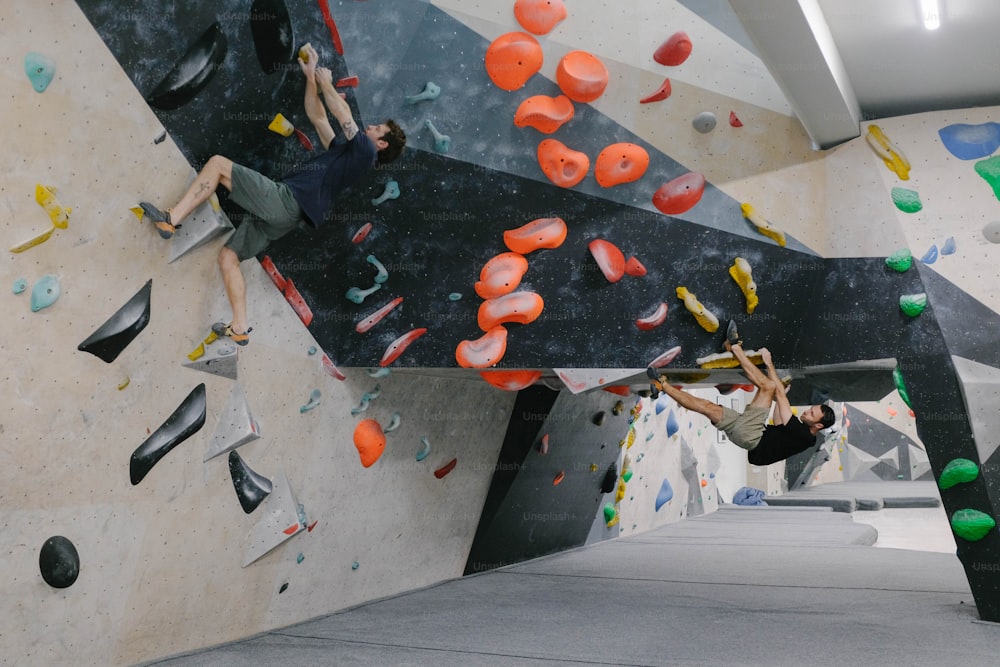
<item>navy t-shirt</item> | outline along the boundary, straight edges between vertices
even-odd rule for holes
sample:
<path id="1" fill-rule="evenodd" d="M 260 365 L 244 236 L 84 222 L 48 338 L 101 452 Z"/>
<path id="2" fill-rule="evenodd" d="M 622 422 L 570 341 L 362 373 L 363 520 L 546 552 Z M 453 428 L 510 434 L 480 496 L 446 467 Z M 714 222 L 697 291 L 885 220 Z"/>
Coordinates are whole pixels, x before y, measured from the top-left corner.
<path id="1" fill-rule="evenodd" d="M 303 212 L 308 223 L 315 227 L 321 226 L 334 200 L 340 192 L 354 184 L 374 166 L 377 156 L 377 149 L 364 132 L 359 131 L 350 141 L 334 142 L 324 151 L 281 179 L 288 186 Z"/>
<path id="2" fill-rule="evenodd" d="M 793 415 L 785 425 L 767 425 L 757 446 L 748 452 L 748 460 L 752 465 L 765 466 L 786 459 L 815 445 L 816 441 L 816 435 L 810 432 L 810 428 L 804 424 Z"/>

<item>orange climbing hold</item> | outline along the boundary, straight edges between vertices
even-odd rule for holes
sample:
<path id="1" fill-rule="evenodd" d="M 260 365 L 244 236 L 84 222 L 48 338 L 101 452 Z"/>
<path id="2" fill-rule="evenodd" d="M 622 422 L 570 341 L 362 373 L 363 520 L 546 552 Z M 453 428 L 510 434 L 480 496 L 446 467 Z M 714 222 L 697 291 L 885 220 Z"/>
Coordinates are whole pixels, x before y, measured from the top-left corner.
<path id="1" fill-rule="evenodd" d="M 563 93 L 573 101 L 584 103 L 592 102 L 601 96 L 608 85 L 609 73 L 602 61 L 588 52 L 578 50 L 567 53 L 560 61 L 556 70 L 556 82 Z"/>
<path id="2" fill-rule="evenodd" d="M 532 322 L 540 316 L 544 306 L 544 302 L 541 296 L 536 293 L 528 291 L 522 291 L 487 300 L 480 305 L 478 312 L 478 324 L 483 331 L 488 332 L 498 325 L 510 322 L 521 324 L 526 324 Z"/>
<path id="3" fill-rule="evenodd" d="M 485 381 L 496 388 L 507 391 L 518 391 L 534 384 L 542 376 L 542 371 L 538 370 L 493 370 L 491 371 L 480 371 L 480 374 Z"/>
<path id="4" fill-rule="evenodd" d="M 602 239 L 594 239 L 588 244 L 588 248 L 596 261 L 601 271 L 607 280 L 612 283 L 618 282 L 622 278 L 625 273 L 625 259 L 623 254 L 619 248 L 612 243 Z"/>
<path id="5" fill-rule="evenodd" d="M 475 283 L 474 288 L 478 296 L 484 299 L 499 297 L 514 291 L 520 283 L 528 268 L 528 262 L 522 255 L 514 252 L 506 252 L 497 255 L 488 261 L 481 271 L 479 281 Z"/>
<path id="6" fill-rule="evenodd" d="M 354 443 L 358 451 L 362 465 L 367 468 L 374 464 L 384 452 L 387 439 L 379 422 L 373 419 L 364 419 L 356 426 L 353 437 Z"/>
<path id="7" fill-rule="evenodd" d="M 564 471 L 560 471 L 554 478 L 552 483 L 554 486 L 560 484 L 563 480 L 565 476 L 565 475 Z"/>
<path id="8" fill-rule="evenodd" d="M 554 133 L 564 124 L 572 119 L 575 114 L 575 109 L 571 100 L 564 95 L 552 97 L 544 95 L 537 95 L 525 99 L 519 106 L 515 113 L 514 122 L 517 127 L 529 126 L 543 133 L 548 134 Z"/>
<path id="9" fill-rule="evenodd" d="M 416 328 L 399 337 L 388 346 L 380 362 L 381 367 L 387 366 L 399 358 L 412 342 L 427 332 L 427 328 Z"/>
<path id="10" fill-rule="evenodd" d="M 635 181 L 642 177 L 648 168 L 650 159 L 646 150 L 640 146 L 632 143 L 623 142 L 610 145 L 601 151 L 595 163 L 595 177 L 598 183 L 604 188 Z"/>
<path id="11" fill-rule="evenodd" d="M 692 43 L 688 35 L 683 30 L 675 33 L 662 44 L 654 53 L 653 58 L 657 63 L 668 66 L 676 66 L 682 64 L 689 56 L 692 50 Z"/>
<path id="12" fill-rule="evenodd" d="M 503 234 L 504 243 L 511 251 L 524 255 L 539 249 L 550 249 L 559 247 L 565 240 L 568 230 L 566 223 L 559 217 L 536 219 L 516 229 L 506 230 Z"/>
<path id="13" fill-rule="evenodd" d="M 453 458 L 453 459 L 443 466 L 434 472 L 434 476 L 439 479 L 441 479 L 451 472 L 456 467 L 457 463 L 457 458 Z"/>
<path id="14" fill-rule="evenodd" d="M 464 340 L 459 343 L 456 349 L 456 359 L 459 365 L 464 368 L 486 368 L 496 364 L 502 359 L 506 351 L 507 341 L 507 331 L 505 327 L 498 325 L 489 330 L 481 337 L 475 340 Z"/>
<path id="15" fill-rule="evenodd" d="M 514 15 L 519 24 L 526 30 L 534 34 L 543 35 L 551 31 L 556 25 L 567 17 L 567 11 L 562 0 L 515 0 L 514 7 Z"/>
<path id="16" fill-rule="evenodd" d="M 520 88 L 536 73 L 540 70 L 543 62 L 542 48 L 534 37 L 525 32 L 511 32 L 500 36 L 491 43 L 485 54 L 485 65 L 487 73 L 495 85 L 504 90 L 512 91 Z"/>
<path id="17" fill-rule="evenodd" d="M 732 127 L 736 128 L 743 127 L 743 123 L 742 122 L 735 113 L 734 111 L 731 111 L 729 115 L 729 122 Z"/>
<path id="18" fill-rule="evenodd" d="M 590 162 L 586 154 L 570 149 L 559 141 L 554 139 L 544 139 L 538 146 L 537 153 L 539 164 L 546 177 L 560 187 L 570 188 L 582 181 L 589 171 Z"/>
<path id="19" fill-rule="evenodd" d="M 653 195 L 653 204 L 662 212 L 669 215 L 674 215 L 686 212 L 695 206 L 700 200 L 703 194 L 706 180 L 702 174 L 695 172 L 690 172 L 662 185 Z"/>
<path id="20" fill-rule="evenodd" d="M 646 104 L 661 101 L 668 98 L 672 93 L 671 83 L 669 78 L 665 78 L 662 84 L 657 90 L 640 100 L 640 104 Z"/>
<path id="21" fill-rule="evenodd" d="M 628 258 L 625 264 L 625 274 L 635 277 L 641 277 L 647 275 L 647 269 L 636 257 L 632 256 Z"/>

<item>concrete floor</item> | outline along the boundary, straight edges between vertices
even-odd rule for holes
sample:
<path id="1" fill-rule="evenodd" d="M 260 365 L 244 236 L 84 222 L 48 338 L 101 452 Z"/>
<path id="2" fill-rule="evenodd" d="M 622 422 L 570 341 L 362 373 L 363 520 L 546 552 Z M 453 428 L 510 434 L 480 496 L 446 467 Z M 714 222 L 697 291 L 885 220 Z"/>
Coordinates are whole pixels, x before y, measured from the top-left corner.
<path id="1" fill-rule="evenodd" d="M 200 653 L 151 663 L 162 666 L 243 667 L 258 665 L 408 665 L 518 667 L 532 665 L 688 665 L 711 666 L 752 665 L 896 665 L 937 667 L 942 664 L 995 665 L 1000 625 L 980 622 L 960 563 L 941 541 L 939 516 L 925 510 L 886 510 L 855 515 L 811 507 L 748 508 L 725 506 L 718 511 L 639 535 L 594 545 L 420 590 Z M 907 540 L 932 546 L 932 550 L 891 549 L 888 544 L 902 545 Z M 915 511 L 933 524 L 914 532 Z M 921 537 L 905 538 L 902 525 Z M 879 539 L 873 524 L 885 531 L 886 540 Z"/>

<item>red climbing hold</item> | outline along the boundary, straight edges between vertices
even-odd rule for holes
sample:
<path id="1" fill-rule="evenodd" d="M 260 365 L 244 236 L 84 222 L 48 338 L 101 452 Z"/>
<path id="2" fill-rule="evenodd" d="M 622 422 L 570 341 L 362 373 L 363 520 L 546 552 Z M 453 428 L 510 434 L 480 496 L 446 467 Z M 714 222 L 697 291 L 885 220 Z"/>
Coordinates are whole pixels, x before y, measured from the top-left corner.
<path id="1" fill-rule="evenodd" d="M 368 222 L 370 223 L 366 223 L 356 231 L 352 238 L 352 244 L 358 244 L 364 240 L 368 235 L 371 231 L 373 227 L 372 223 Z"/>
<path id="2" fill-rule="evenodd" d="M 542 371 L 538 370 L 492 370 L 490 371 L 480 371 L 481 377 L 489 384 L 499 389 L 507 391 L 519 391 L 535 383 L 542 376 Z"/>
<path id="3" fill-rule="evenodd" d="M 543 51 L 537 40 L 528 33 L 520 32 L 511 32 L 500 36 L 488 46 L 485 56 L 485 65 L 487 73 L 495 85 L 504 90 L 512 91 L 520 88 L 536 73 L 540 70 L 543 62 Z"/>
<path id="4" fill-rule="evenodd" d="M 504 243 L 511 251 L 524 255 L 538 249 L 550 249 L 559 247 L 564 241 L 568 232 L 567 224 L 560 218 L 553 217 L 536 219 L 516 229 L 506 230 L 503 234 Z"/>
<path id="5" fill-rule="evenodd" d="M 623 385 L 614 385 L 610 386 L 601 388 L 607 392 L 617 395 L 626 397 L 631 395 L 631 391 L 630 387 Z"/>
<path id="6" fill-rule="evenodd" d="M 294 132 L 296 135 L 300 143 L 305 149 L 309 151 L 313 151 L 314 147 L 311 141 L 300 129 L 294 128 Z"/>
<path id="7" fill-rule="evenodd" d="M 521 291 L 486 300 L 480 305 L 477 318 L 479 327 L 486 333 L 498 325 L 508 323 L 528 324 L 538 318 L 544 308 L 544 302 L 541 296 L 531 291 Z"/>
<path id="8" fill-rule="evenodd" d="M 653 368 L 660 368 L 670 363 L 679 355 L 682 350 L 681 346 L 676 346 L 671 348 L 659 356 L 648 365 Z"/>
<path id="9" fill-rule="evenodd" d="M 359 77 L 355 75 L 350 75 L 352 76 L 345 77 L 338 80 L 335 85 L 335 88 L 347 87 L 356 88 L 359 84 Z"/>
<path id="10" fill-rule="evenodd" d="M 644 265 L 635 257 L 631 255 L 625 263 L 625 274 L 635 277 L 641 277 L 646 275 L 647 271 Z"/>
<path id="11" fill-rule="evenodd" d="M 443 466 L 434 472 L 434 476 L 439 479 L 441 479 L 451 472 L 456 467 L 457 463 L 457 458 L 453 458 L 453 459 Z"/>
<path id="12" fill-rule="evenodd" d="M 567 17 L 567 11 L 562 0 L 515 0 L 513 11 L 516 19 L 522 27 L 532 33 L 539 35 L 547 34 L 560 22 Z"/>
<path id="13" fill-rule="evenodd" d="M 619 248 L 610 242 L 602 239 L 594 239 L 587 245 L 590 251 L 597 263 L 601 271 L 607 280 L 612 283 L 618 282 L 623 276 L 625 272 L 625 259 L 623 254 Z"/>
<path id="14" fill-rule="evenodd" d="M 484 299 L 499 297 L 514 291 L 520 283 L 528 268 L 528 262 L 522 255 L 514 252 L 506 252 L 497 255 L 488 261 L 481 271 L 479 281 L 475 283 L 474 288 L 478 296 Z"/>
<path id="15" fill-rule="evenodd" d="M 261 261 L 261 266 L 269 276 L 274 284 L 282 293 L 286 300 L 296 313 L 305 326 L 310 326 L 314 315 L 290 279 L 284 278 L 280 273 L 269 256 L 265 256 Z"/>
<path id="16" fill-rule="evenodd" d="M 549 446 L 549 434 L 545 433 L 541 439 L 538 450 L 540 455 L 547 455 Z"/>
<path id="17" fill-rule="evenodd" d="M 640 104 L 646 104 L 661 101 L 668 98 L 672 92 L 670 79 L 666 77 L 659 88 L 649 95 L 641 99 L 640 100 Z"/>
<path id="18" fill-rule="evenodd" d="M 334 46 L 338 54 L 342 56 L 344 53 L 343 47 L 339 32 L 330 12 L 327 0 L 317 0 L 325 23 L 329 29 Z"/>
<path id="19" fill-rule="evenodd" d="M 499 362 L 505 354 L 507 342 L 507 331 L 505 327 L 499 325 L 492 328 L 479 338 L 474 340 L 464 340 L 459 343 L 456 349 L 456 359 L 459 365 L 464 368 L 487 368 Z"/>
<path id="20" fill-rule="evenodd" d="M 688 35 L 683 30 L 675 33 L 662 44 L 654 53 L 653 58 L 657 63 L 668 66 L 676 66 L 682 64 L 688 57 L 692 50 L 692 43 Z"/>
<path id="21" fill-rule="evenodd" d="M 737 116 L 734 111 L 731 111 L 729 117 L 729 122 L 731 126 L 736 128 L 743 127 L 743 124 Z"/>
<path id="22" fill-rule="evenodd" d="M 300 527 L 300 523 L 296 523 L 289 526 L 282 531 L 286 535 L 293 535 L 299 531 Z"/>
<path id="23" fill-rule="evenodd" d="M 635 323 L 638 328 L 643 331 L 651 330 L 659 326 L 665 321 L 668 311 L 668 307 L 666 303 L 661 302 L 654 312 L 648 317 L 637 319 Z"/>
<path id="24" fill-rule="evenodd" d="M 427 328 L 416 328 L 399 337 L 388 346 L 380 362 L 380 366 L 384 367 L 392 363 L 401 356 L 411 343 L 427 332 Z"/>
<path id="25" fill-rule="evenodd" d="M 624 142 L 610 145 L 603 149 L 597 158 L 595 165 L 595 178 L 600 185 L 605 188 L 635 181 L 641 178 L 647 170 L 650 159 L 647 151 L 640 146 L 632 143 Z"/>
<path id="26" fill-rule="evenodd" d="M 535 95 L 524 100 L 515 112 L 514 123 L 517 127 L 529 126 L 545 134 L 551 134 L 575 116 L 575 109 L 571 100 L 564 95 L 553 97 L 542 95 Z"/>
<path id="27" fill-rule="evenodd" d="M 552 483 L 554 486 L 560 484 L 563 480 L 566 474 L 562 471 L 560 471 L 554 478 Z"/>
<path id="28" fill-rule="evenodd" d="M 390 312 L 399 305 L 403 301 L 403 297 L 396 297 L 388 303 L 377 310 L 357 323 L 356 330 L 359 333 L 366 333 L 386 316 Z"/>
<path id="29" fill-rule="evenodd" d="M 601 60 L 587 52 L 578 50 L 567 53 L 560 61 L 556 70 L 556 81 L 561 91 L 573 101 L 584 103 L 592 102 L 601 96 L 607 87 L 609 76 L 608 70 Z"/>
<path id="30" fill-rule="evenodd" d="M 675 215 L 688 211 L 698 203 L 703 195 L 706 180 L 702 174 L 695 172 L 689 172 L 661 186 L 655 193 L 653 197 L 653 204 L 662 212 L 669 215 Z"/>
<path id="31" fill-rule="evenodd" d="M 374 464 L 384 452 L 386 443 L 386 438 L 381 425 L 375 419 L 364 419 L 356 426 L 353 437 L 354 443 L 358 451 L 362 465 L 367 468 Z"/>
<path id="32" fill-rule="evenodd" d="M 323 367 L 325 372 L 332 377 L 341 381 L 346 380 L 346 376 L 340 371 L 329 357 L 324 353 L 322 360 Z"/>
<path id="33" fill-rule="evenodd" d="M 538 162 L 543 172 L 547 178 L 560 187 L 570 188 L 581 182 L 589 171 L 590 161 L 586 154 L 570 149 L 559 141 L 554 139 L 546 139 L 539 143 L 537 151 Z"/>

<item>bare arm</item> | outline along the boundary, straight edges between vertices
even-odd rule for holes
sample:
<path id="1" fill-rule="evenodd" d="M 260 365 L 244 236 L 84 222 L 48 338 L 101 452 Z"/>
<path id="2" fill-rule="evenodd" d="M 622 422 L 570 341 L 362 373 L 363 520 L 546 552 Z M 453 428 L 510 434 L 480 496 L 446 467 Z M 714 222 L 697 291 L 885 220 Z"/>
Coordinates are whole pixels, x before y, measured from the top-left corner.
<path id="1" fill-rule="evenodd" d="M 320 98 L 317 83 L 317 71 L 318 55 L 312 46 L 307 46 L 306 50 L 308 57 L 308 61 L 303 61 L 300 57 L 299 62 L 306 80 L 304 102 L 304 107 L 307 115 L 318 135 L 324 148 L 328 148 L 334 137 L 334 132 L 329 122 L 326 110 Z"/>
<path id="2" fill-rule="evenodd" d="M 774 398 L 776 405 L 775 414 L 778 418 L 774 421 L 780 421 L 781 424 L 786 424 L 791 418 L 793 414 L 782 383 L 773 364 L 772 358 L 769 350 L 762 348 L 760 352 L 766 368 L 769 379 L 776 384 L 776 389 L 774 393 Z"/>
<path id="3" fill-rule="evenodd" d="M 335 89 L 332 82 L 332 73 L 327 68 L 317 68 L 317 77 L 319 88 L 327 107 L 332 115 L 336 118 L 344 132 L 346 138 L 349 142 L 358 132 L 358 127 L 353 117 L 349 106 L 346 101 Z"/>

